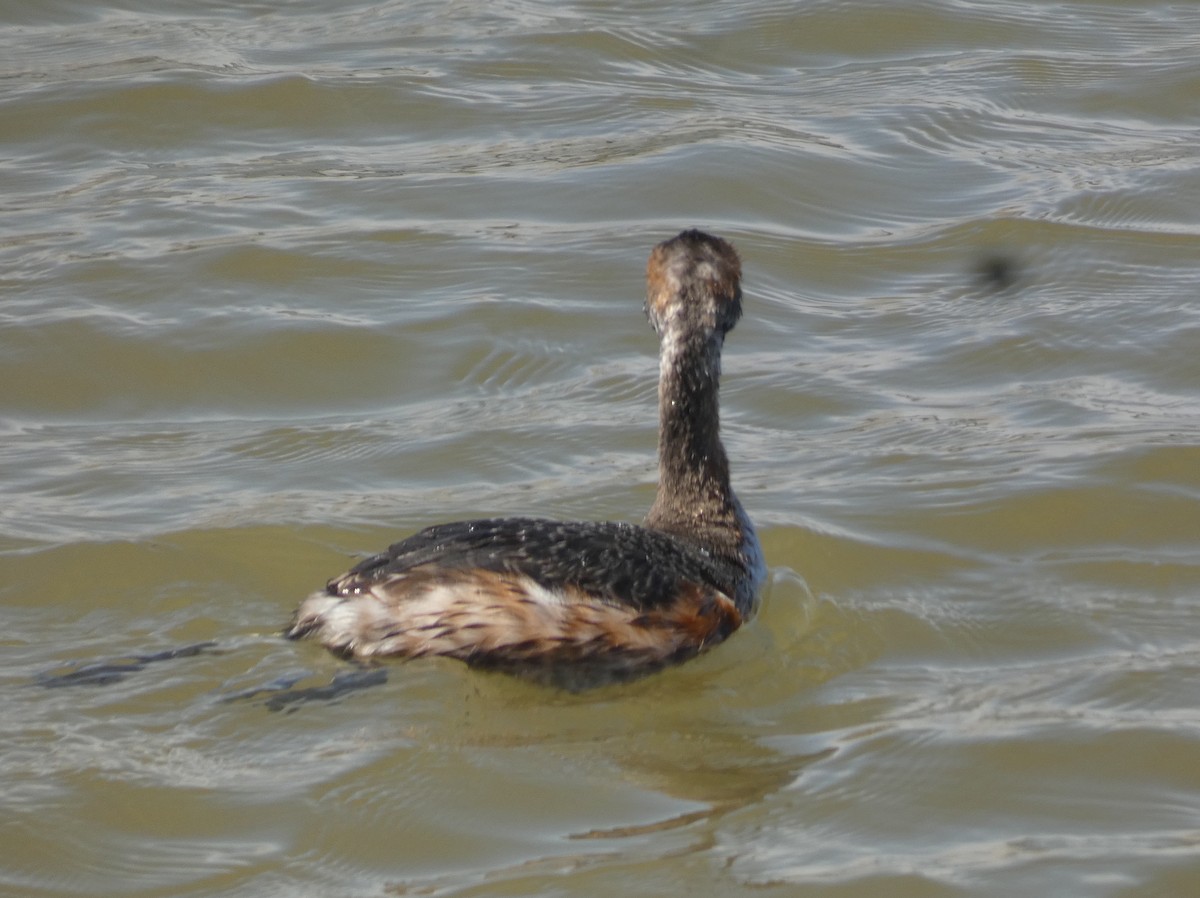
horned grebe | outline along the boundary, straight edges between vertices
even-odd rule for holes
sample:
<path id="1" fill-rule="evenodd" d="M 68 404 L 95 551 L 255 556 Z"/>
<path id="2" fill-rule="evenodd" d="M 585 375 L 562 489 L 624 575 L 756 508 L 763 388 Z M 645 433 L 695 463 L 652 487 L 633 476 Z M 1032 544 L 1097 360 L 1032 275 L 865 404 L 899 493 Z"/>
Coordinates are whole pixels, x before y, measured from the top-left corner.
<path id="1" fill-rule="evenodd" d="M 722 641 L 754 614 L 766 568 L 755 530 L 731 488 L 727 458 L 719 436 L 718 386 L 723 339 L 741 315 L 740 260 L 731 243 L 690 229 L 654 247 L 648 262 L 646 314 L 660 338 L 658 489 L 644 526 L 613 522 L 560 522 L 528 518 L 487 519 L 432 526 L 361 562 L 301 604 L 286 635 L 293 639 L 311 635 L 335 653 L 357 659 L 443 655 L 572 690 L 635 677 L 690 658 Z"/>

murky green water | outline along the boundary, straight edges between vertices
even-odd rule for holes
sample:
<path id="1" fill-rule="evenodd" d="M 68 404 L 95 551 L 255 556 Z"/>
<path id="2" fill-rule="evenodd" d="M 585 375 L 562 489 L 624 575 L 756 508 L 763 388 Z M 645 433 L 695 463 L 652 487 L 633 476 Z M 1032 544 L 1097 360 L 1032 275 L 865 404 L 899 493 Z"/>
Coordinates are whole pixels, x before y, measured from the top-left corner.
<path id="1" fill-rule="evenodd" d="M 320 3 L 63 3 L 0 3 L 0 745 L 0 893 L 16 896 L 450 895 L 1189 896 L 1200 890 L 1200 117 L 1200 5 L 1158 2 Z M 572 697 L 434 660 L 363 674 L 277 634 L 300 598 L 362 554 L 433 522 L 496 513 L 639 520 L 654 492 L 655 342 L 640 313 L 647 250 L 686 225 L 732 238 L 745 256 L 747 316 L 728 342 L 722 407 L 737 488 L 763 534 L 773 579 L 760 618 L 712 655 L 639 683 Z"/>

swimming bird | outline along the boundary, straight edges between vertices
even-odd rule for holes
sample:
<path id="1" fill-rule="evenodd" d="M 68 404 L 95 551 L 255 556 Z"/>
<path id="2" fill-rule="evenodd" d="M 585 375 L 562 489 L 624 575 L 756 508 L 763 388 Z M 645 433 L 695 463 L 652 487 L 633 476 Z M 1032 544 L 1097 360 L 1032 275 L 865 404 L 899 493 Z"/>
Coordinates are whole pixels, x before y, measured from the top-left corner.
<path id="1" fill-rule="evenodd" d="M 687 230 L 653 247 L 647 267 L 646 315 L 660 339 L 658 467 L 657 495 L 642 526 L 619 522 L 562 522 L 521 516 L 436 524 L 361 562 L 303 601 L 286 633 L 289 638 L 311 637 L 337 654 L 357 660 L 443 656 L 572 690 L 638 677 L 690 658 L 722 642 L 755 613 L 767 568 L 753 525 L 731 487 L 728 461 L 719 432 L 718 391 L 723 340 L 741 316 L 741 261 L 731 243 L 697 230 Z"/>

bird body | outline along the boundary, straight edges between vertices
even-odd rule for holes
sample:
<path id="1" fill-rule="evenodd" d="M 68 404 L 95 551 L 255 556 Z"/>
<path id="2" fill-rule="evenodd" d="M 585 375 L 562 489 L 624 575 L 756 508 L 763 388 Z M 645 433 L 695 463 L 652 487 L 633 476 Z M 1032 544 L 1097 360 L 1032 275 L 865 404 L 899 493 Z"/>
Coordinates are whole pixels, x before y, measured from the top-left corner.
<path id="1" fill-rule="evenodd" d="M 755 612 L 766 568 L 754 528 L 730 486 L 727 457 L 720 441 L 717 398 L 722 340 L 741 314 L 740 261 L 730 243 L 697 231 L 686 231 L 654 248 L 648 268 L 647 312 L 660 337 L 659 489 L 644 526 L 615 522 L 565 522 L 515 517 L 458 522 L 430 527 L 359 563 L 303 602 L 286 634 L 292 638 L 311 636 L 336 653 L 356 659 L 441 656 L 571 689 L 639 676 L 689 658 L 723 641 Z"/>

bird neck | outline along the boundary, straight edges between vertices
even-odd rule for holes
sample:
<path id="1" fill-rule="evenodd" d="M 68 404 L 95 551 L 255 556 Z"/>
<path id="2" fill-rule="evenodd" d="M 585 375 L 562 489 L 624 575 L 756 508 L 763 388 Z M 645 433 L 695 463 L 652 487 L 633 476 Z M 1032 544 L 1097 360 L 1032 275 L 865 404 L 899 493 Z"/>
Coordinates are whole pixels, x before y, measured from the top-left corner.
<path id="1" fill-rule="evenodd" d="M 647 525 L 694 541 L 721 554 L 736 550 L 741 539 L 736 500 L 731 490 L 728 461 L 719 433 L 719 397 L 720 357 L 723 340 L 722 334 L 679 335 L 667 332 L 663 339 L 660 357 L 658 458 L 659 482 L 655 501 L 647 517 Z"/>

